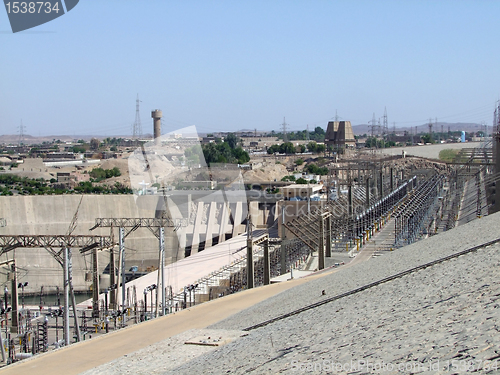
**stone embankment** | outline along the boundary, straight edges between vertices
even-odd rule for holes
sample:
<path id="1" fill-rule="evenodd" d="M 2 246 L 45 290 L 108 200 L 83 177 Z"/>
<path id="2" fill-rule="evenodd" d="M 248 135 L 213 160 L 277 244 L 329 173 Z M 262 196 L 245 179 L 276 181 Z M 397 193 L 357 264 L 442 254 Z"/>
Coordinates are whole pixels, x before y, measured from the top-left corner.
<path id="1" fill-rule="evenodd" d="M 498 373 L 500 358 L 500 288 L 498 271 L 500 264 L 500 243 L 469 253 L 302 312 L 248 332 L 247 336 L 241 337 L 221 347 L 197 355 L 186 348 L 186 356 L 174 360 L 176 367 L 160 368 L 159 357 L 170 362 L 168 344 L 172 338 L 94 369 L 87 374 L 119 374 L 125 370 L 131 373 L 161 373 L 192 374 L 248 373 L 269 374 L 294 372 L 333 373 L 458 373 L 475 370 L 479 373 Z M 222 332 L 229 330 L 239 330 L 396 274 L 492 240 L 500 238 L 499 213 L 481 219 L 349 268 L 329 274 L 293 288 L 249 308 L 208 328 Z"/>

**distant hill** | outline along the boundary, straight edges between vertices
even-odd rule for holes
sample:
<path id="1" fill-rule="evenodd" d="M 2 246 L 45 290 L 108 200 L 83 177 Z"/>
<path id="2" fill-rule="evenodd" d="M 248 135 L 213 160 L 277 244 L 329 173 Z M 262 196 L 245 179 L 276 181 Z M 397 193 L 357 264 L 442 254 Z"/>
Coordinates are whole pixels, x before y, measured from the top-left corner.
<path id="1" fill-rule="evenodd" d="M 476 132 L 484 129 L 484 125 L 479 124 L 475 123 L 451 123 L 439 122 L 433 126 L 433 132 L 441 132 L 441 126 L 443 126 L 443 131 L 447 132 L 449 127 L 451 131 L 455 131 Z M 361 135 L 365 134 L 370 135 L 371 131 L 370 125 L 366 124 L 362 124 L 358 125 L 353 125 L 352 128 L 355 135 Z M 428 123 L 423 123 L 425 124 L 417 125 L 417 129 L 418 133 L 423 133 L 428 132 Z M 403 133 L 404 131 L 411 132 L 411 127 L 396 127 L 396 133 Z M 389 125 L 389 133 L 393 133 L 393 127 Z M 492 126 L 488 126 L 488 133 L 492 133 Z M 413 132 L 415 132 L 415 125 L 413 128 Z"/>
<path id="2" fill-rule="evenodd" d="M 107 136 L 97 135 L 75 135 L 71 136 L 65 135 L 34 136 L 29 135 L 24 135 L 24 144 L 28 145 L 35 144 L 40 144 L 44 142 L 51 142 L 54 140 L 59 140 L 62 142 L 70 142 L 82 139 L 89 142 L 92 138 L 96 138 L 100 140 L 107 138 L 120 138 L 129 139 L 132 137 L 129 135 L 126 136 L 122 135 Z M 13 144 L 17 145 L 19 142 L 19 137 L 18 133 L 13 135 L 0 135 L 0 144 Z M 153 135 L 149 134 L 143 134 L 142 139 L 151 139 Z"/>

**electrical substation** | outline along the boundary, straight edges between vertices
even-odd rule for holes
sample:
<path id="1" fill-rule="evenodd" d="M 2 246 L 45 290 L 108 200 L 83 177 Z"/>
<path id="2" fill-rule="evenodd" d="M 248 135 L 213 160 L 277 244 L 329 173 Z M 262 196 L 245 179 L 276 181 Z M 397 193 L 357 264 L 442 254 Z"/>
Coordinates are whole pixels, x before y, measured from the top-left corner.
<path id="1" fill-rule="evenodd" d="M 217 196 L 210 190 L 159 191 L 139 196 L 140 205 L 131 197 L 1 197 L 0 202 L 2 209 L 0 251 L 5 278 L 0 335 L 2 360 L 7 364 L 56 348 L 69 345 L 134 324 L 172 314 L 199 304 L 244 290 L 300 277 L 361 259 L 362 254 L 377 256 L 500 210 L 500 193 L 496 187 L 500 177 L 500 106 L 495 111 L 495 134 L 476 148 L 463 148 L 451 162 L 413 157 L 410 151 L 388 157 L 373 150 L 362 151 L 354 148 L 354 135 L 349 121 L 331 121 L 327 127 L 327 143 L 335 152 L 328 156 L 328 173 L 323 180 L 325 199 L 311 199 L 315 186 L 245 181 L 245 185 L 263 190 L 271 186 L 281 186 L 284 193 L 265 195 L 249 190 L 244 193 L 245 200 L 235 198 L 235 188 L 222 188 Z M 161 110 L 153 110 L 155 147 L 161 148 Z M 153 153 L 142 148 L 139 152 L 149 166 Z M 39 299 L 39 304 L 25 303 L 27 295 Z M 140 263 L 146 252 L 151 260 L 146 266 Z M 142 132 L 140 124 L 134 128 L 134 134 Z"/>

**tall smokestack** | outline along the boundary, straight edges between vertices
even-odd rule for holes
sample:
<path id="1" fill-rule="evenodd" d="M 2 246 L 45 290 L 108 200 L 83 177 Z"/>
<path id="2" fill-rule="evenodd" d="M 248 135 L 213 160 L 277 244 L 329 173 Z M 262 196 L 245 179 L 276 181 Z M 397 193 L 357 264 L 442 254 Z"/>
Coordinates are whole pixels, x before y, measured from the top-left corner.
<path id="1" fill-rule="evenodd" d="M 154 134 L 155 144 L 159 145 L 160 144 L 161 130 L 161 125 L 162 111 L 157 109 L 152 111 L 151 115 L 153 119 L 154 130 Z"/>

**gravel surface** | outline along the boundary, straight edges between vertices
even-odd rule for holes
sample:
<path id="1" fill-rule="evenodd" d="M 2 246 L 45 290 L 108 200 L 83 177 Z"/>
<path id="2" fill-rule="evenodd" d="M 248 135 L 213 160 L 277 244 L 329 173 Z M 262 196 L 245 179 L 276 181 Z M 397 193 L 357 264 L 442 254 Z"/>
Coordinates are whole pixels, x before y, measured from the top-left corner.
<path id="1" fill-rule="evenodd" d="M 224 373 L 239 374 L 250 372 L 265 374 L 307 372 L 324 373 L 453 373 L 460 373 L 462 368 L 471 370 L 483 366 L 479 373 L 500 373 L 495 370 L 487 370 L 479 360 L 488 360 L 487 365 L 500 365 L 500 286 L 499 282 L 500 246 L 497 244 L 431 267 L 279 321 L 258 329 L 222 347 L 191 359 L 189 354 L 178 367 L 162 367 L 172 354 L 165 346 L 165 341 L 142 350 L 156 358 L 138 366 L 128 357 L 97 368 L 87 374 L 118 374 L 129 368 L 135 373 L 220 374 Z M 499 214 L 485 217 L 454 229 L 352 267 L 348 267 L 296 287 L 260 303 L 214 325 L 210 329 L 238 330 L 290 311 L 462 250 L 500 237 Z M 337 363 L 348 366 L 343 369 L 324 367 Z"/>
<path id="2" fill-rule="evenodd" d="M 302 286 L 290 289 L 274 297 L 230 317 L 212 326 L 212 328 L 237 329 L 242 329 L 282 314 L 287 313 L 311 303 L 317 302 L 322 299 L 334 296 L 420 265 L 500 237 L 499 214 L 484 217 L 468 224 L 418 242 L 391 252 L 386 252 L 381 256 L 359 264 L 354 267 L 339 268 L 337 272 L 322 278 L 313 280 Z M 322 296 L 323 289 L 327 295 Z"/>
<path id="3" fill-rule="evenodd" d="M 218 347 L 226 344 L 243 335 L 247 335 L 247 332 L 226 330 L 202 329 L 193 329 L 172 337 L 128 355 L 126 355 L 96 368 L 82 373 L 82 375 L 92 375 L 97 374 L 101 375 L 122 374 L 163 374 L 199 356 L 212 352 Z"/>

